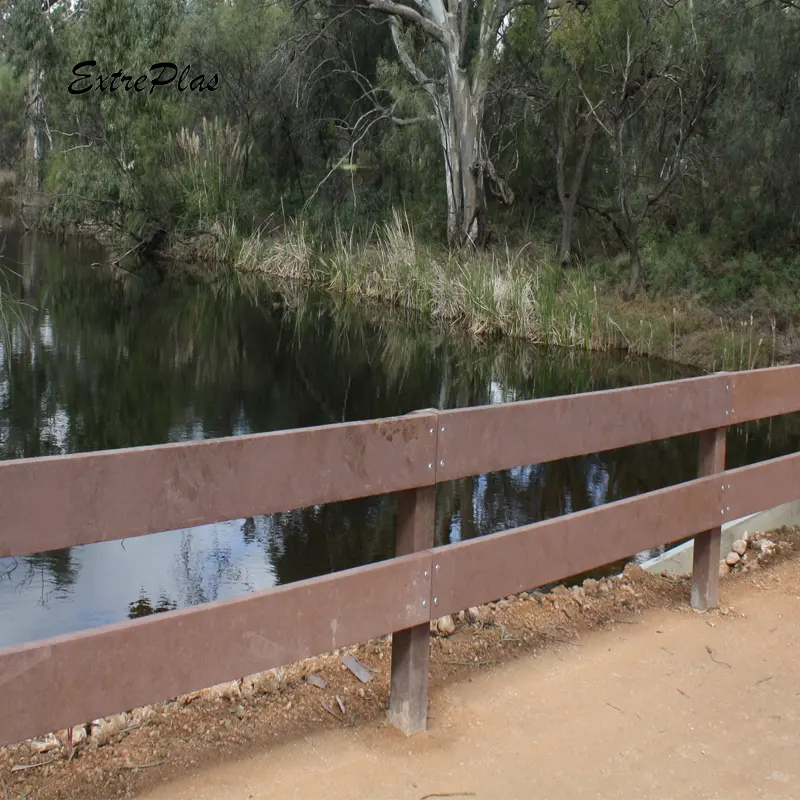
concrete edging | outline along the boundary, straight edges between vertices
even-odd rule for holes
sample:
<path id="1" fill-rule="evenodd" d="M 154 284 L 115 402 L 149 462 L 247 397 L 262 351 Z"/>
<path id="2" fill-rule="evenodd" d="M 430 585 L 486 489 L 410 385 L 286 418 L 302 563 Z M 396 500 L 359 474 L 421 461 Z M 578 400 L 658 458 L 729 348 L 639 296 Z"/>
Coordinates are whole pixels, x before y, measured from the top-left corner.
<path id="1" fill-rule="evenodd" d="M 722 526 L 720 561 L 731 549 L 732 542 L 747 533 L 752 534 L 770 531 L 781 527 L 800 524 L 800 500 L 798 500 L 727 523 Z M 688 541 L 640 565 L 642 569 L 652 572 L 661 572 L 678 576 L 688 575 L 692 573 L 693 550 L 694 541 Z"/>

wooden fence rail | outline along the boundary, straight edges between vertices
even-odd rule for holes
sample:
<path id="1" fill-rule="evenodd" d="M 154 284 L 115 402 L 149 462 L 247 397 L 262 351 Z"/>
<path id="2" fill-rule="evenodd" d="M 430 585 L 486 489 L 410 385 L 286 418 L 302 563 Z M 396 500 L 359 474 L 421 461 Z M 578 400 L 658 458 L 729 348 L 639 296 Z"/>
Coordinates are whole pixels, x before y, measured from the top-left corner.
<path id="1" fill-rule="evenodd" d="M 189 443 L 0 462 L 0 556 L 15 556 L 380 494 L 398 493 L 396 557 L 390 560 L 239 597 L 0 650 L 0 745 L 177 695 L 393 632 L 390 721 L 408 734 L 426 727 L 430 621 L 440 616 L 580 573 L 668 541 L 695 535 L 692 604 L 703 611 L 717 603 L 720 524 L 798 498 L 800 453 L 725 472 L 725 433 L 728 425 L 800 410 L 800 365 L 739 373 L 727 373 L 644 386 L 453 411 L 424 410 L 404 417 Z M 689 434 L 700 433 L 699 476 L 694 480 L 580 512 L 453 545 L 433 548 L 435 483 L 453 479 Z"/>

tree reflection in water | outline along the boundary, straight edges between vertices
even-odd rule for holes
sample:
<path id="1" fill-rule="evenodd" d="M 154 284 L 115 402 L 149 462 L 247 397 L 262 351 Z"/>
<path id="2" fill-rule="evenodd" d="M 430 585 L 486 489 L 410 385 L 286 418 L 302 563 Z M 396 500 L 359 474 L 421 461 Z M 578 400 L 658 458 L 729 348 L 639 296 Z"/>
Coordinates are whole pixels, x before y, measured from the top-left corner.
<path id="1" fill-rule="evenodd" d="M 20 265 L 10 287 L 23 302 L 18 322 L 12 321 L 4 359 L 0 359 L 0 458 L 7 459 L 218 437 L 404 414 L 425 407 L 451 408 L 561 395 L 687 377 L 694 371 L 668 363 L 608 353 L 545 349 L 514 341 L 475 340 L 408 315 L 287 290 L 273 291 L 228 283 L 211 287 L 178 280 L 157 284 L 120 272 L 88 267 L 102 256 L 76 243 L 60 250 L 40 236 L 16 237 L 12 230 L 5 245 Z M 184 532 L 172 568 L 172 584 L 156 602 L 144 594 L 127 604 L 131 616 L 209 601 L 237 586 L 240 591 L 261 588 L 242 566 L 241 553 L 262 552 L 279 584 L 378 561 L 393 554 L 396 505 L 392 497 L 375 497 L 251 518 L 219 531 L 210 545 L 193 547 L 192 533 Z M 447 482 L 437 487 L 435 543 L 445 544 L 576 511 L 691 479 L 697 471 L 697 437 L 690 436 Z M 737 466 L 797 450 L 800 428 L 797 417 L 733 428 L 728 436 L 728 465 Z M 24 558 L 26 567 L 48 574 L 51 587 L 64 594 L 80 577 L 80 569 L 68 550 Z M 0 576 L 12 565 L 0 559 Z"/>

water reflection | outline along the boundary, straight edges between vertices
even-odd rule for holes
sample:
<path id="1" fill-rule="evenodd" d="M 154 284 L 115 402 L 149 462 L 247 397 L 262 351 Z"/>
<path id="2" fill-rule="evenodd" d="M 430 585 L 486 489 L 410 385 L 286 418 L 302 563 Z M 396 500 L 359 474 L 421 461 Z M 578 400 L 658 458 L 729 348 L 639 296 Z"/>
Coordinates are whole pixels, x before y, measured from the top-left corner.
<path id="1" fill-rule="evenodd" d="M 394 415 L 428 407 L 453 408 L 618 387 L 689 376 L 693 371 L 665 363 L 605 354 L 541 350 L 516 342 L 491 342 L 480 345 L 449 331 L 433 330 L 403 316 L 288 294 L 172 283 L 158 284 L 90 264 L 102 260 L 100 251 L 74 242 L 61 249 L 47 239 L 10 233 L 4 254 L 19 275 L 10 277 L 14 292 L 24 303 L 0 355 L 0 458 L 6 459 L 216 437 Z M 0 562 L 0 646 L 212 600 L 381 560 L 393 552 L 396 505 L 391 497 L 377 497 L 304 509 Z M 697 437 L 682 438 L 469 478 L 441 485 L 437 488 L 436 543 L 444 544 L 583 509 L 689 479 L 697 472 Z M 729 436 L 729 464 L 735 466 L 797 450 L 799 426 L 793 418 L 735 429 Z"/>

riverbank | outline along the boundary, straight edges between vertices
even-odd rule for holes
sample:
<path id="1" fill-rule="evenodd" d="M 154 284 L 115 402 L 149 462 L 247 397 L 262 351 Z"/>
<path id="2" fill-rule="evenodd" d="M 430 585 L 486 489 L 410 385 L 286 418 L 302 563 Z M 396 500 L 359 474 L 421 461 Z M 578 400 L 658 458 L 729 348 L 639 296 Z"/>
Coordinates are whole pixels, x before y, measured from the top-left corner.
<path id="1" fill-rule="evenodd" d="M 61 736 L 0 749 L 0 775 L 9 797 L 45 800 L 53 798 L 166 797 L 202 797 L 214 775 L 228 772 L 226 795 L 231 795 L 236 770 L 266 758 L 272 766 L 259 768 L 260 781 L 245 777 L 235 796 L 291 796 L 300 774 L 280 785 L 276 770 L 287 767 L 280 753 L 287 747 L 312 771 L 323 765 L 318 754 L 331 743 L 358 737 L 381 758 L 396 758 L 409 752 L 445 767 L 433 789 L 427 782 L 390 795 L 419 799 L 427 791 L 476 791 L 476 785 L 445 777 L 463 757 L 452 749 L 485 729 L 496 745 L 509 743 L 509 729 L 483 716 L 498 705 L 498 693 L 537 700 L 536 723 L 513 702 L 508 723 L 537 738 L 562 726 L 578 735 L 592 697 L 628 727 L 662 716 L 653 745 L 673 751 L 661 729 L 685 736 L 682 714 L 701 711 L 712 716 L 716 706 L 701 699 L 710 686 L 719 686 L 727 708 L 732 710 L 726 679 L 773 694 L 784 691 L 783 680 L 794 672 L 795 652 L 786 648 L 798 593 L 797 567 L 800 563 L 800 527 L 772 533 L 761 541 L 775 541 L 741 570 L 722 579 L 720 609 L 700 616 L 689 608 L 689 581 L 663 578 L 629 565 L 622 576 L 544 594 L 526 593 L 462 613 L 437 625 L 432 635 L 430 732 L 408 740 L 383 723 L 388 698 L 390 643 L 386 638 L 346 649 L 366 666 L 371 676 L 364 684 L 341 663 L 342 650 L 265 673 L 103 721 L 88 730 L 76 729 L 76 747 L 70 761 Z M 623 697 L 602 683 L 625 671 L 640 671 L 641 697 Z M 779 640 L 785 648 L 757 670 L 738 662 L 747 651 L 763 659 L 762 647 Z M 771 589 L 766 624 L 745 599 Z M 473 681 L 486 699 L 484 711 L 477 716 L 463 695 L 473 693 Z M 543 691 L 551 676 L 569 676 L 569 691 Z M 595 662 L 595 656 L 612 648 L 620 655 L 612 668 Z M 691 627 L 690 644 L 670 640 L 676 627 Z M 616 647 L 630 638 L 642 639 L 635 656 Z M 689 673 L 675 677 L 675 654 L 680 654 Z M 539 775 L 554 774 L 549 758 L 538 764 Z M 758 719 L 757 697 L 748 697 L 747 706 Z M 685 712 L 675 705 L 677 691 L 687 701 Z M 665 673 L 657 682 L 651 673 L 659 663 Z M 737 641 L 735 653 L 718 636 Z M 591 756 L 597 749 L 591 738 L 585 748 Z M 739 644 L 745 637 L 751 646 L 743 650 Z M 567 695 L 584 698 L 570 704 Z M 544 709 L 550 696 L 553 708 Z"/>
<path id="2" fill-rule="evenodd" d="M 237 279 L 253 287 L 273 286 L 297 297 L 298 289 L 315 288 L 335 297 L 375 306 L 378 317 L 389 307 L 412 313 L 429 324 L 459 328 L 478 338 L 505 337 L 533 344 L 597 351 L 623 350 L 637 356 L 654 357 L 708 371 L 752 369 L 800 360 L 800 308 L 797 289 L 789 281 L 780 292 L 756 292 L 757 299 L 734 302 L 713 301 L 691 293 L 640 291 L 632 302 L 621 299 L 626 271 L 622 257 L 565 269 L 554 265 L 556 257 L 549 245 L 534 241 L 520 246 L 496 245 L 480 253 L 448 250 L 417 237 L 407 216 L 395 212 L 390 222 L 363 236 L 340 229 L 322 236 L 301 219 L 242 237 L 233 225 L 215 223 L 208 230 L 185 235 L 172 232 L 157 255 L 204 282 Z M 110 262 L 132 265 L 139 248 L 120 244 L 117 233 L 93 223 L 72 226 L 80 234 L 116 250 Z"/>
<path id="3" fill-rule="evenodd" d="M 633 301 L 622 301 L 621 290 L 624 281 L 617 265 L 564 268 L 553 266 L 553 253 L 533 243 L 514 249 L 507 245 L 476 253 L 450 251 L 421 243 L 407 217 L 395 212 L 392 220 L 364 240 L 340 230 L 323 242 L 302 222 L 289 224 L 270 234 L 258 232 L 242 240 L 222 228 L 186 242 L 173 240 L 170 251 L 173 258 L 202 264 L 194 273 L 209 275 L 208 263 L 217 263 L 216 276 L 227 269 L 251 279 L 318 287 L 330 293 L 412 311 L 429 322 L 462 327 L 477 337 L 505 336 L 537 344 L 599 351 L 621 349 L 636 355 L 655 357 L 712 371 L 749 369 L 796 361 L 800 355 L 797 309 L 781 297 L 774 303 L 708 303 L 690 295 L 665 294 L 655 297 L 641 290 Z"/>

